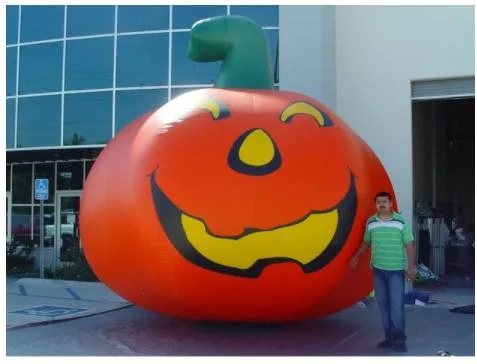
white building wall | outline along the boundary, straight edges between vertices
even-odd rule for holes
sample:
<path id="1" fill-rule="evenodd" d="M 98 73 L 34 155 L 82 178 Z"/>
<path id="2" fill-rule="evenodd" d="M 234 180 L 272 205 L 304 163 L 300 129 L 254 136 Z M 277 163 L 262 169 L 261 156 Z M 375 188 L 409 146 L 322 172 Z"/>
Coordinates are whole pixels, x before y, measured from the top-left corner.
<path id="1" fill-rule="evenodd" d="M 387 169 L 393 182 L 401 209 L 409 218 L 412 214 L 412 136 L 410 83 L 414 80 L 449 78 L 474 75 L 475 55 L 474 7 L 469 6 L 339 6 L 336 9 L 336 53 L 337 107 L 338 112 L 370 145 L 376 152 Z"/>
<path id="2" fill-rule="evenodd" d="M 386 167 L 394 186 L 400 209 L 410 220 L 412 214 L 412 138 L 411 81 L 475 75 L 474 7 L 470 6 L 336 6 L 333 13 L 334 32 L 324 34 L 325 22 L 322 7 L 280 6 L 280 88 L 305 93 L 327 103 L 357 132 L 362 136 L 373 149 Z M 335 66 L 327 66 L 318 59 L 331 50 L 335 50 Z M 335 75 L 335 84 L 315 84 L 321 81 L 334 81 L 321 76 L 328 71 Z M 331 47 L 323 48 L 323 37 L 334 38 L 335 42 Z M 336 106 L 326 101 L 334 97 L 327 95 L 328 89 L 335 93 Z"/>
<path id="3" fill-rule="evenodd" d="M 335 7 L 310 5 L 300 6 L 290 6 L 280 6 L 279 13 L 279 67 L 280 89 L 298 92 L 322 101 L 330 108 L 335 109 L 336 103 L 336 78 L 335 69 L 336 63 L 335 54 L 335 26 L 334 21 Z"/>

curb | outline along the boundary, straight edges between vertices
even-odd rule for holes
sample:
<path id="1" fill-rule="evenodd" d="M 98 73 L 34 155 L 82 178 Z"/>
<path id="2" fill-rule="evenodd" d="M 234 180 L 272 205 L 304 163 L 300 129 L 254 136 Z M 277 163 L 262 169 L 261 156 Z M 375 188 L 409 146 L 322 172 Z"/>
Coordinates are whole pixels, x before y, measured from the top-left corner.
<path id="1" fill-rule="evenodd" d="M 124 306 L 112 309 L 105 311 L 88 314 L 80 316 L 54 320 L 50 320 L 38 322 L 24 324 L 7 328 L 5 329 L 8 331 L 25 328 L 32 327 L 45 326 L 50 324 L 64 322 L 71 321 L 87 317 L 95 316 L 124 309 L 125 309 L 135 305 L 131 304 L 127 304 Z"/>
<path id="2" fill-rule="evenodd" d="M 100 287 L 106 288 L 110 290 L 104 283 L 98 281 L 96 282 L 76 281 L 68 280 L 46 279 L 37 278 L 31 277 L 24 277 L 17 280 L 14 284 L 29 285 L 37 285 L 41 284 L 44 285 L 46 284 L 50 286 L 57 287 L 69 286 L 76 287 L 87 287 L 91 285 L 102 286 Z"/>
<path id="3" fill-rule="evenodd" d="M 7 274 L 6 277 L 8 279 L 15 279 L 32 278 L 38 278 L 39 274 L 40 273 L 26 273 L 24 274 Z"/>
<path id="4" fill-rule="evenodd" d="M 31 290 L 36 291 L 40 289 L 65 291 L 75 299 L 80 300 L 82 296 L 86 301 L 90 292 L 97 292 L 102 301 L 121 303 L 131 303 L 112 290 L 102 282 L 93 282 L 73 281 L 48 279 L 30 278 L 23 278 L 15 281 L 12 285 L 17 286 L 24 296 L 31 296 L 25 293 Z"/>

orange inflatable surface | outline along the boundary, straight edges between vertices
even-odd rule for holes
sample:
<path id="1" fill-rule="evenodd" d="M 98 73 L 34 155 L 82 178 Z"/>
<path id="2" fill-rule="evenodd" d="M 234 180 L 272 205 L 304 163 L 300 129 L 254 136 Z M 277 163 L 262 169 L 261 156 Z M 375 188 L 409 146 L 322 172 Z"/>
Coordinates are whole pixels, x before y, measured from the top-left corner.
<path id="1" fill-rule="evenodd" d="M 355 271 L 350 268 L 349 260 L 361 244 L 367 217 L 375 212 L 374 195 L 381 190 L 393 191 L 386 171 L 369 146 L 342 120 L 323 104 L 307 96 L 285 91 L 218 87 L 189 92 L 129 124 L 104 149 L 92 167 L 86 182 L 81 205 L 81 235 L 86 258 L 99 279 L 124 298 L 147 309 L 172 316 L 201 320 L 248 321 L 294 321 L 331 314 L 353 305 L 372 290 L 371 270 L 363 258 Z"/>

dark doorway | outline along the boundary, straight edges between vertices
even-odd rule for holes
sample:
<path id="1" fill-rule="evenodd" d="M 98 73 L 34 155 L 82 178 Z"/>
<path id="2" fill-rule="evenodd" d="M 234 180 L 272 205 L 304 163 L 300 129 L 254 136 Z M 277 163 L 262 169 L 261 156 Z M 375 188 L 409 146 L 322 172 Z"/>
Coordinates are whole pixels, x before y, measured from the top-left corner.
<path id="1" fill-rule="evenodd" d="M 475 98 L 463 98 L 461 99 L 439 99 L 414 102 L 412 106 L 413 134 L 413 176 L 414 224 L 418 254 L 418 261 L 430 267 L 432 271 L 441 277 L 455 275 L 461 277 L 473 278 L 475 267 L 475 201 Z"/>

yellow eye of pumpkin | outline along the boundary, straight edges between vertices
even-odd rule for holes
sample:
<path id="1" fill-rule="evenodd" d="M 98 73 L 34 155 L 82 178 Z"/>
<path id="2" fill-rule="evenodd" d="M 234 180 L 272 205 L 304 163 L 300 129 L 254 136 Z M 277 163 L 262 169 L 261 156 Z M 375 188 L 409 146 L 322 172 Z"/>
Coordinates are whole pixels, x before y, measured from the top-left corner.
<path id="1" fill-rule="evenodd" d="M 309 103 L 301 101 L 299 101 L 291 104 L 285 108 L 285 110 L 281 113 L 280 120 L 285 123 L 291 122 L 294 116 L 299 114 L 303 115 L 307 115 L 313 117 L 320 126 L 331 126 L 332 124 L 330 120 L 319 110 L 314 106 Z"/>
<path id="2" fill-rule="evenodd" d="M 208 98 L 204 99 L 201 99 L 195 106 L 196 109 L 203 109 L 209 111 L 213 119 L 216 120 L 224 118 L 228 116 L 229 116 L 229 112 L 226 108 L 222 106 L 216 101 L 212 99 Z"/>

